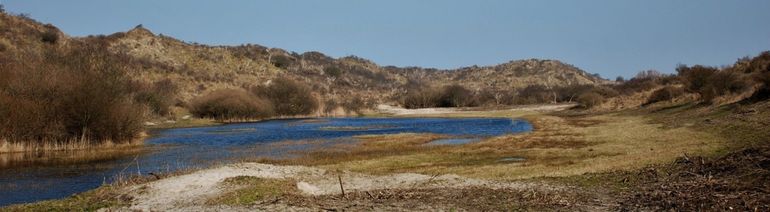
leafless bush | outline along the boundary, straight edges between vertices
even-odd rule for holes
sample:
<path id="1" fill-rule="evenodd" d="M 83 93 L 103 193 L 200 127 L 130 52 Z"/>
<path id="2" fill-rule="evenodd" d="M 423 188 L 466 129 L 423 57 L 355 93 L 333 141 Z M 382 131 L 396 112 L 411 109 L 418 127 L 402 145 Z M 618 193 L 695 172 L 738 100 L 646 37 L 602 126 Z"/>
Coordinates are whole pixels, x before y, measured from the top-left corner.
<path id="1" fill-rule="evenodd" d="M 59 39 L 59 35 L 57 30 L 53 28 L 49 28 L 41 34 L 41 41 L 47 43 L 53 44 L 57 43 Z"/>
<path id="2" fill-rule="evenodd" d="M 670 86 L 666 86 L 653 92 L 645 104 L 650 104 L 663 101 L 668 101 L 680 96 L 684 94 L 684 90 L 681 88 Z"/>
<path id="3" fill-rule="evenodd" d="M 750 86 L 741 74 L 732 71 L 726 70 L 721 70 L 714 73 L 710 76 L 706 85 L 700 89 L 698 93 L 700 93 L 704 101 L 710 102 L 715 98 L 723 95 L 739 93 L 745 90 Z"/>
<path id="4" fill-rule="evenodd" d="M 171 115 L 171 107 L 177 103 L 176 98 L 176 92 L 178 91 L 178 87 L 169 79 L 165 79 L 149 84 L 142 84 L 138 85 L 138 92 L 135 96 L 136 101 L 144 104 L 148 106 L 154 114 L 162 116 Z"/>
<path id="5" fill-rule="evenodd" d="M 130 142 L 136 138 L 143 129 L 142 122 L 145 108 L 132 101 L 132 96 L 134 92 L 129 85 L 124 64 L 120 58 L 94 46 L 84 46 L 82 51 L 75 51 L 64 53 L 53 50 L 47 50 L 44 57 L 25 55 L 23 59 L 12 61 L 4 61 L 0 74 L 4 80 L 0 80 L 0 115 L 0 137 L 13 142 L 67 142 L 72 140 L 99 142 L 108 141 L 116 143 Z"/>
<path id="6" fill-rule="evenodd" d="M 683 83 L 688 91 L 695 93 L 699 93 L 709 82 L 712 75 L 718 71 L 716 68 L 704 66 L 697 65 L 690 67 L 684 65 L 680 65 L 676 70 Z"/>
<path id="7" fill-rule="evenodd" d="M 692 67 L 683 66 L 677 67 L 677 72 L 688 91 L 700 94 L 701 97 L 704 101 L 709 102 L 719 96 L 743 91 L 751 86 L 740 72 L 732 69 L 726 69 L 720 70 L 716 68 L 697 65 Z"/>
<path id="8" fill-rule="evenodd" d="M 473 92 L 460 85 L 447 85 L 440 89 L 433 88 L 432 86 L 425 86 L 411 89 L 407 91 L 407 93 L 402 100 L 402 104 L 407 108 L 447 107 L 463 107 L 478 106 L 478 101 Z"/>
<path id="9" fill-rule="evenodd" d="M 582 94 L 578 96 L 577 101 L 582 106 L 586 108 L 592 108 L 604 102 L 604 97 L 598 93 L 594 92 L 595 91 L 591 91 Z"/>
<path id="10" fill-rule="evenodd" d="M 324 101 L 324 113 L 326 114 L 330 114 L 332 113 L 339 107 L 339 103 L 334 99 L 333 98 L 329 98 Z"/>
<path id="11" fill-rule="evenodd" d="M 360 113 L 365 109 L 371 107 L 364 99 L 357 95 L 356 95 L 351 98 L 348 99 L 344 102 L 343 102 L 342 106 L 345 111 L 350 112 Z"/>
<path id="12" fill-rule="evenodd" d="M 280 55 L 276 55 L 271 57 L 271 61 L 270 61 L 275 67 L 282 68 L 287 68 L 292 64 L 294 63 L 294 58 L 293 58 L 289 56 Z"/>
<path id="13" fill-rule="evenodd" d="M 225 89 L 218 90 L 192 100 L 190 104 L 191 112 L 198 117 L 210 118 L 227 121 L 240 120 L 261 119 L 270 117 L 274 115 L 274 110 L 272 104 L 267 100 L 257 97 L 242 89 Z"/>
<path id="14" fill-rule="evenodd" d="M 319 106 L 317 99 L 313 95 L 312 90 L 307 86 L 287 78 L 277 78 L 270 84 L 266 86 L 257 86 L 252 88 L 251 91 L 258 96 L 267 99 L 273 103 L 275 111 L 278 115 L 304 115 L 309 114 L 317 110 Z"/>
<path id="15" fill-rule="evenodd" d="M 458 84 L 450 85 L 444 87 L 442 92 L 441 99 L 439 103 L 439 107 L 463 107 L 476 106 L 477 102 L 473 92 Z"/>
<path id="16" fill-rule="evenodd" d="M 328 66 L 323 69 L 324 74 L 333 77 L 338 77 L 342 74 L 342 70 L 339 68 L 335 66 Z"/>
<path id="17" fill-rule="evenodd" d="M 517 97 L 516 104 L 531 104 L 546 103 L 550 103 L 556 101 L 558 97 L 555 91 L 545 86 L 541 85 L 531 85 L 519 90 Z"/>
<path id="18" fill-rule="evenodd" d="M 441 98 L 441 92 L 435 88 L 431 88 L 426 86 L 425 88 L 417 89 L 409 89 L 404 97 L 403 96 L 402 103 L 405 108 L 415 109 L 413 108 L 422 108 L 437 107 L 439 102 Z"/>

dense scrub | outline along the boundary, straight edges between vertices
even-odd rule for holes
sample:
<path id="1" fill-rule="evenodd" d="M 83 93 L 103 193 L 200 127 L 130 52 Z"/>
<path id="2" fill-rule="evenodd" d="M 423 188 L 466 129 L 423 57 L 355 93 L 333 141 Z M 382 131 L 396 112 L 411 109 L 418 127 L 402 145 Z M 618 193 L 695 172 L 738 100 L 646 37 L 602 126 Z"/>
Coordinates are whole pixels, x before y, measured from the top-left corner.
<path id="1" fill-rule="evenodd" d="M 198 117 L 209 118 L 226 121 L 235 120 L 240 120 L 261 119 L 270 117 L 275 115 L 274 109 L 272 103 L 262 98 L 255 96 L 243 89 L 224 89 L 215 91 L 195 99 L 190 104 L 190 111 Z"/>
<path id="2" fill-rule="evenodd" d="M 125 76 L 126 68 L 123 57 L 105 52 L 97 46 L 83 45 L 79 51 L 69 51 L 50 48 L 45 50 L 43 56 L 6 54 L 0 58 L 0 115 L 0 138 L 10 142 L 22 142 L 28 144 L 59 143 L 75 140 L 83 141 L 87 140 L 96 143 L 106 141 L 117 143 L 128 142 L 137 138 L 143 130 L 142 122 L 145 115 L 145 106 L 134 101 L 135 91 L 130 80 Z"/>
<path id="3" fill-rule="evenodd" d="M 455 84 L 442 87 L 443 88 L 434 88 L 430 86 L 423 86 L 409 90 L 406 95 L 401 101 L 402 105 L 407 108 L 445 107 L 463 107 L 478 106 L 478 99 L 475 93 L 460 85 Z"/>
<path id="4" fill-rule="evenodd" d="M 644 105 L 659 102 L 672 100 L 684 94 L 684 89 L 672 86 L 667 86 L 662 88 L 661 88 L 653 92 Z"/>
<path id="5" fill-rule="evenodd" d="M 152 113 L 162 116 L 171 115 L 171 108 L 177 103 L 176 94 L 179 89 L 177 85 L 170 79 L 165 79 L 151 83 L 141 83 L 137 82 L 135 86 L 138 91 L 135 97 L 135 100 L 140 103 L 147 105 Z"/>
<path id="6" fill-rule="evenodd" d="M 252 86 L 247 89 L 220 89 L 199 97 L 192 100 L 189 106 L 191 112 L 198 117 L 211 118 L 219 120 L 230 121 L 262 119 L 277 116 L 284 116 L 307 115 L 317 111 L 319 107 L 318 101 L 310 88 L 293 80 L 285 78 L 279 78 L 272 81 L 267 85 Z M 326 104 L 332 104 L 337 107 L 336 102 L 327 101 Z"/>
<path id="7" fill-rule="evenodd" d="M 286 115 L 290 116 L 295 115 L 307 115 L 317 110 L 319 106 L 318 100 L 315 97 L 309 87 L 296 81 L 286 78 L 277 78 L 267 85 L 263 86 L 256 86 L 251 88 L 251 90 L 255 95 L 266 99 L 273 103 L 276 115 Z"/>

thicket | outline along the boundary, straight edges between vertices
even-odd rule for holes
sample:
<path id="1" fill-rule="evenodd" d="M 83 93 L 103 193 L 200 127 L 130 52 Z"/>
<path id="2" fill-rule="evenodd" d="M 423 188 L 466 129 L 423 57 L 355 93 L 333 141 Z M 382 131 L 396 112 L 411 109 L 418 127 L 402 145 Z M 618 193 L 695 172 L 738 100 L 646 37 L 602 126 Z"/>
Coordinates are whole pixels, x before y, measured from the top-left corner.
<path id="1" fill-rule="evenodd" d="M 402 99 L 402 105 L 407 108 L 447 107 L 463 107 L 478 106 L 478 99 L 474 93 L 461 85 L 453 84 L 455 85 L 449 85 L 439 88 L 435 88 L 430 86 L 426 86 L 419 88 L 415 88 L 408 90 L 406 95 Z"/>
<path id="2" fill-rule="evenodd" d="M 706 102 L 710 102 L 715 98 L 722 95 L 738 93 L 744 91 L 750 87 L 750 85 L 742 74 L 732 69 L 719 69 L 711 67 L 697 65 L 692 67 L 682 65 L 676 69 L 677 73 L 688 92 L 700 94 L 702 100 Z"/>
<path id="3" fill-rule="evenodd" d="M 271 81 L 268 85 L 252 86 L 245 89 L 227 89 L 217 90 L 200 97 L 193 99 L 189 105 L 191 112 L 198 117 L 210 118 L 227 121 L 234 121 L 260 119 L 268 118 L 276 116 L 283 116 L 306 115 L 315 112 L 319 107 L 319 103 L 310 88 L 293 80 L 286 78 L 279 78 Z M 326 104 L 337 106 L 337 102 L 331 102 L 327 101 Z"/>
<path id="4" fill-rule="evenodd" d="M 592 108 L 602 103 L 606 99 L 602 95 L 594 91 L 587 91 L 589 92 L 581 93 L 577 98 L 577 102 L 583 107 L 588 108 Z"/>
<path id="5" fill-rule="evenodd" d="M 135 96 L 135 100 L 140 103 L 147 105 L 151 112 L 160 116 L 166 116 L 171 115 L 172 111 L 171 108 L 177 103 L 176 94 L 179 89 L 177 85 L 173 83 L 173 81 L 169 79 L 165 79 L 152 83 L 144 83 L 138 82 L 135 84 L 137 92 Z"/>
<path id="6" fill-rule="evenodd" d="M 672 100 L 684 94 L 684 89 L 672 86 L 666 86 L 655 91 L 651 94 L 647 101 L 644 105 L 652 104 L 653 103 Z"/>
<path id="7" fill-rule="evenodd" d="M 15 55 L 4 54 L 0 60 L 0 124 L 0 140 L 33 145 L 39 144 L 64 143 L 77 140 L 95 143 L 110 141 L 116 143 L 124 143 L 136 139 L 144 129 L 142 123 L 145 113 L 144 106 L 133 100 L 136 92 L 125 74 L 127 72 L 126 57 L 109 53 L 96 46 L 83 45 L 75 50 L 69 51 L 44 48 L 43 54 Z"/>
<path id="8" fill-rule="evenodd" d="M 270 84 L 262 86 L 255 86 L 250 89 L 253 94 L 264 99 L 269 100 L 273 104 L 275 113 L 278 115 L 285 115 L 289 116 L 298 115 L 306 115 L 318 110 L 319 104 L 310 87 L 288 78 L 278 78 L 273 80 Z"/>
<path id="9" fill-rule="evenodd" d="M 59 38 L 58 29 L 50 25 L 47 25 L 46 27 L 47 29 L 43 32 L 41 34 L 41 41 L 45 43 L 47 43 L 54 44 L 58 42 Z"/>
<path id="10" fill-rule="evenodd" d="M 190 112 L 199 117 L 216 119 L 222 121 L 234 121 L 260 119 L 267 118 L 276 115 L 272 103 L 266 99 L 260 98 L 243 89 L 224 89 L 214 91 L 203 96 L 193 99 L 190 104 Z"/>

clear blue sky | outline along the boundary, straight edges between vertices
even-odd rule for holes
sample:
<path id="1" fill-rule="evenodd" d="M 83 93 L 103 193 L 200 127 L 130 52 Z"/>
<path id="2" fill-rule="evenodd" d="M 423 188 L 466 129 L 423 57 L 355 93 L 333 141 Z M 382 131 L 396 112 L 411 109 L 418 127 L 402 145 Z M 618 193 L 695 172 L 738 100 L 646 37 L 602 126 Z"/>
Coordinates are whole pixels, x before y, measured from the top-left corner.
<path id="1" fill-rule="evenodd" d="M 425 0 L 305 0 L 246 1 L 134 0 L 119 1 L 107 0 L 0 0 L 11 13 L 27 13 L 41 22 L 54 24 L 70 35 L 108 34 L 129 29 L 140 23 L 153 31 L 188 41 L 210 44 L 234 45 L 252 43 L 299 52 L 318 51 L 334 57 L 354 55 L 370 59 L 381 65 L 412 66 L 451 68 L 474 65 L 492 65 L 516 59 L 539 58 L 561 60 L 610 79 L 621 74 L 628 77 L 641 70 L 652 69 L 670 73 L 678 63 L 688 64 L 723 65 L 731 64 L 739 57 L 755 55 L 770 48 L 770 0 L 721 1 L 713 0 L 605 0 L 601 1 L 549 0 L 516 1 L 510 0 L 451 1 Z"/>

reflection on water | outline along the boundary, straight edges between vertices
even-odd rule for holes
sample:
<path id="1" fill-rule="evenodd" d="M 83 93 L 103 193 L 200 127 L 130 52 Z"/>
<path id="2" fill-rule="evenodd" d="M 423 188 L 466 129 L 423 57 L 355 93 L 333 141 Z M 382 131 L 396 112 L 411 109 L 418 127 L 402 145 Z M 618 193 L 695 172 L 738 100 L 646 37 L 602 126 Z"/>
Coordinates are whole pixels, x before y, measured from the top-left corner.
<path id="1" fill-rule="evenodd" d="M 8 153 L 0 154 L 0 168 L 6 168 L 30 166 L 50 166 L 72 164 L 91 162 L 92 163 L 97 163 L 101 161 L 108 161 L 138 154 L 143 151 L 147 151 L 147 149 L 136 147 L 130 148 L 112 150 L 89 150 L 67 151 L 32 152 L 12 153 Z"/>
<path id="2" fill-rule="evenodd" d="M 446 139 L 440 139 L 429 142 L 428 145 L 458 145 L 465 144 L 477 141 L 480 139 L 478 138 L 448 138 Z"/>
<path id="3" fill-rule="evenodd" d="M 309 119 L 275 120 L 253 123 L 231 124 L 218 126 L 195 128 L 169 129 L 154 132 L 155 136 L 145 141 L 145 147 L 111 151 L 89 151 L 59 152 L 40 154 L 0 154 L 0 206 L 4 205 L 64 197 L 95 188 L 105 183 L 112 182 L 117 175 L 173 171 L 181 169 L 202 167 L 236 161 L 240 158 L 277 158 L 292 157 L 295 152 L 336 144 L 358 142 L 353 136 L 369 134 L 424 133 L 442 134 L 471 139 L 532 130 L 532 126 L 525 121 L 500 118 L 330 118 L 326 119 Z"/>

